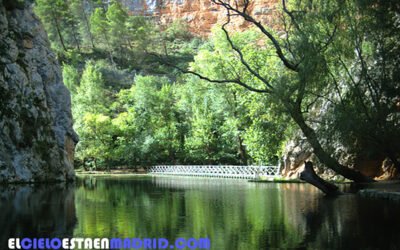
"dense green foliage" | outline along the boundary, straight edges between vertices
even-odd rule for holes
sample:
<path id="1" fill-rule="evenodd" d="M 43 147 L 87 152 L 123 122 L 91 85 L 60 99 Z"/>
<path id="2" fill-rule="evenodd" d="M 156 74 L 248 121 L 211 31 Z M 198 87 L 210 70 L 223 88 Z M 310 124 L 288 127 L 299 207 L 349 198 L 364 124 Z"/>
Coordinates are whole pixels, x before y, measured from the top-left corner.
<path id="1" fill-rule="evenodd" d="M 348 178 L 361 180 L 361 176 L 349 171 L 332 157 L 338 143 L 350 153 L 365 159 L 388 158 L 397 166 L 400 149 L 398 113 L 395 105 L 400 103 L 399 72 L 399 6 L 393 1 L 290 1 L 282 6 L 282 32 L 276 32 L 254 21 L 255 28 L 237 34 L 216 29 L 207 41 L 192 37 L 183 22 L 177 21 L 166 27 L 159 26 L 150 18 L 130 15 L 119 0 L 106 5 L 99 1 L 41 1 L 37 0 L 35 9 L 44 23 L 53 47 L 63 63 L 64 82 L 72 92 L 75 127 L 81 140 L 77 148 L 78 159 L 85 163 L 92 162 L 92 166 L 113 166 L 122 165 L 135 166 L 161 163 L 172 164 L 276 164 L 285 142 L 290 137 L 294 121 L 302 131 L 321 162 Z M 233 18 L 244 18 L 253 22 L 241 6 L 232 7 L 225 1 L 214 2 L 230 10 Z M 182 74 L 176 67 L 191 70 L 193 74 Z M 199 74 L 203 76 L 213 83 L 198 79 Z M 164 55 L 164 59 L 153 55 Z"/>
<path id="2" fill-rule="evenodd" d="M 146 54 L 147 50 L 160 54 L 170 54 L 170 59 L 185 67 L 200 47 L 200 57 L 213 58 L 212 54 L 207 53 L 210 47 L 217 47 L 224 43 L 224 37 L 217 33 L 214 40 L 206 42 L 192 36 L 183 22 L 178 20 L 167 27 L 160 27 L 151 20 L 143 17 L 129 15 L 126 9 L 116 0 L 107 6 L 98 1 L 86 1 L 73 0 L 57 2 L 45 1 L 37 1 L 35 8 L 44 23 L 54 50 L 58 52 L 63 68 L 64 83 L 72 92 L 73 113 L 76 130 L 80 137 L 76 155 L 79 162 L 86 167 L 143 166 L 160 163 L 171 164 L 276 164 L 287 132 L 287 124 L 283 123 L 285 118 L 274 116 L 264 96 L 247 93 L 240 87 L 215 85 L 167 67 L 156 57 Z M 225 65 L 214 65 L 209 67 L 198 60 L 192 67 L 209 68 L 210 72 L 215 66 L 221 68 Z M 251 31 L 238 36 L 244 43 L 248 36 L 255 36 Z M 221 50 L 229 51 L 225 43 Z M 74 24 L 66 19 L 74 19 Z"/>
<path id="3" fill-rule="evenodd" d="M 78 187 L 75 195 L 77 216 L 79 223 L 74 231 L 75 235 L 84 235 L 88 237 L 130 237 L 134 235 L 138 237 L 156 237 L 161 234 L 167 239 L 176 235 L 183 237 L 203 237 L 207 234 L 211 239 L 213 248 L 222 249 L 238 249 L 239 245 L 247 249 L 262 249 L 273 246 L 284 247 L 296 246 L 301 243 L 303 231 L 298 229 L 302 217 L 297 218 L 296 215 L 301 213 L 295 206 L 297 199 L 311 199 L 309 193 L 305 194 L 298 191 L 298 185 L 282 189 L 263 186 L 246 186 L 227 184 L 224 180 L 217 182 L 209 180 L 194 182 L 170 179 L 152 181 L 157 185 L 151 186 L 151 179 L 122 179 L 79 179 Z M 276 235 L 267 241 L 262 238 L 266 231 L 277 231 Z M 244 230 L 242 224 L 250 225 Z M 178 182 L 179 188 L 174 187 Z"/>
<path id="4" fill-rule="evenodd" d="M 287 1 L 282 1 L 282 30 L 280 34 L 259 22 L 246 11 L 250 1 L 244 1 L 242 6 L 231 5 L 229 1 L 211 0 L 227 10 L 229 18 L 241 18 L 253 24 L 259 37 L 255 39 L 248 35 L 244 43 L 228 31 L 229 21 L 221 27 L 231 53 L 220 53 L 221 46 L 211 48 L 208 53 L 213 56 L 205 59 L 200 54 L 194 59 L 212 67 L 195 68 L 203 77 L 215 82 L 229 82 L 243 86 L 253 92 L 262 93 L 285 114 L 291 117 L 303 134 L 321 163 L 347 178 L 357 181 L 371 181 L 363 174 L 340 163 L 336 157 L 352 155 L 356 161 L 381 161 L 386 158 L 390 164 L 400 170 L 400 145 L 399 136 L 400 130 L 399 115 L 400 86 L 398 80 L 398 66 L 400 44 L 398 38 L 400 32 L 399 21 L 400 5 L 395 1 Z"/>

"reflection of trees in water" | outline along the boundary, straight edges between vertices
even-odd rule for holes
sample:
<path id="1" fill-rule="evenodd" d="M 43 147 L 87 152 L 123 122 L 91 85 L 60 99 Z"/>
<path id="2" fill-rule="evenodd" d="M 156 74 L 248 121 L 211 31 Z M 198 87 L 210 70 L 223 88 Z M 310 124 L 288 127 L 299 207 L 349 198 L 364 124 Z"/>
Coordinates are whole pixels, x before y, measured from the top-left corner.
<path id="1" fill-rule="evenodd" d="M 284 217 L 295 230 L 299 241 L 294 246 L 300 249 L 398 249 L 400 245 L 399 230 L 393 230 L 393 225 L 398 225 L 400 221 L 400 217 L 398 213 L 400 205 L 382 201 L 372 201 L 360 198 L 356 194 L 339 196 L 335 198 L 328 198 L 323 196 L 321 192 L 314 188 L 308 188 L 307 185 L 297 184 L 284 184 L 281 189 L 281 193 L 284 209 Z M 285 236 L 292 239 L 295 237 Z"/>
<path id="2" fill-rule="evenodd" d="M 322 198 L 314 208 L 307 211 L 304 215 L 305 222 L 307 229 L 302 245 L 306 245 L 311 248 L 324 245 L 328 248 L 335 249 L 399 249 L 400 243 L 400 238 L 398 237 L 400 230 L 395 229 L 394 225 L 399 225 L 400 219 L 398 214 L 399 208 L 398 204 L 392 204 L 382 201 L 371 201 L 352 195 L 345 195 L 335 198 Z"/>
<path id="3" fill-rule="evenodd" d="M 285 212 L 292 212 L 297 210 L 287 210 L 288 198 L 293 198 L 293 204 L 296 205 L 296 198 L 301 189 L 291 197 L 293 191 L 281 185 L 271 184 L 256 184 L 238 180 L 220 179 L 167 178 L 166 177 L 131 181 L 127 179 L 98 179 L 94 190 L 86 184 L 79 186 L 76 192 L 76 204 L 79 223 L 74 233 L 76 236 L 117 237 L 164 237 L 172 239 L 179 237 L 203 237 L 210 236 L 214 249 L 262 249 L 283 246 L 296 246 L 302 239 L 304 228 L 304 223 L 293 224 L 293 219 Z M 302 218 L 296 214 L 292 215 L 300 217 L 297 222 Z"/>
<path id="4" fill-rule="evenodd" d="M 0 238 L 0 249 L 6 249 L 8 238 L 13 237 L 71 237 L 74 226 L 75 228 L 76 220 L 74 198 L 74 186 L 63 184 L 50 184 L 48 185 L 17 185 L 0 187 L 0 196 L 1 200 L 0 207 L 0 227 L 2 231 Z"/>
<path id="5" fill-rule="evenodd" d="M 81 182 L 78 185 L 80 184 L 84 186 L 87 189 L 95 189 L 96 187 L 97 182 L 97 178 L 92 176 L 88 176 L 88 177 L 81 179 L 77 179 L 77 182 Z"/>
<path id="6" fill-rule="evenodd" d="M 397 208 L 392 205 L 361 200 L 354 195 L 345 195 L 335 199 L 327 199 L 316 189 L 306 184 L 284 184 L 250 183 L 243 181 L 220 179 L 164 178 L 131 179 L 127 178 L 97 178 L 96 185 L 83 184 L 78 186 L 75 195 L 77 214 L 79 222 L 74 232 L 75 237 L 165 237 L 171 239 L 178 237 L 210 237 L 213 249 L 369 249 L 375 249 L 381 246 L 391 247 L 390 238 L 394 245 L 400 246 L 396 231 L 390 229 L 390 222 L 397 226 L 400 217 L 394 213 Z"/>

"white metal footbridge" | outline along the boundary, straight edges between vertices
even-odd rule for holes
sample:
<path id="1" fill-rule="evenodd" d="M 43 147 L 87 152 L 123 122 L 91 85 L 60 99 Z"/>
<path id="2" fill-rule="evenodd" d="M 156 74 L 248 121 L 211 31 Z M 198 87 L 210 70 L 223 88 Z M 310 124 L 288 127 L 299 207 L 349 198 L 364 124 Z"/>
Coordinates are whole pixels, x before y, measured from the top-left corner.
<path id="1" fill-rule="evenodd" d="M 153 166 L 148 169 L 148 174 L 159 175 L 171 175 L 186 176 L 209 177 L 232 178 L 246 179 L 271 178 L 280 177 L 280 166 L 243 166 L 221 165 L 156 165 L 158 166 Z"/>

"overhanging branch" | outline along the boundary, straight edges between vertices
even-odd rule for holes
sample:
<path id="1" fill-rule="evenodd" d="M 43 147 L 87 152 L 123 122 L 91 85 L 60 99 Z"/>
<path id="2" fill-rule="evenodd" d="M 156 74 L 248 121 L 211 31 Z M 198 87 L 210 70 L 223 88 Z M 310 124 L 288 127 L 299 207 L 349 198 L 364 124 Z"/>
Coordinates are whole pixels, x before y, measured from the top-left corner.
<path id="1" fill-rule="evenodd" d="M 225 27 L 230 23 L 230 14 L 228 10 L 227 17 L 227 22 L 222 25 L 222 29 L 225 34 L 227 40 L 230 45 L 230 46 L 239 56 L 241 62 L 249 72 L 253 75 L 258 79 L 264 83 L 272 92 L 273 88 L 273 87 L 266 78 L 262 77 L 256 70 L 254 70 L 244 58 L 244 56 L 242 52 L 239 48 L 235 46 L 228 32 Z"/>
<path id="2" fill-rule="evenodd" d="M 278 41 L 272 34 L 272 33 L 267 30 L 260 22 L 256 20 L 246 12 L 248 4 L 248 1 L 245 1 L 245 3 L 244 7 L 242 11 L 238 8 L 234 8 L 229 2 L 222 0 L 210 0 L 214 3 L 219 6 L 221 6 L 227 10 L 232 12 L 237 15 L 241 16 L 242 18 L 256 26 L 272 43 L 275 49 L 278 56 L 285 66 L 289 69 L 293 71 L 298 72 L 299 71 L 298 66 L 298 64 L 296 64 L 287 59 L 282 50 L 281 46 Z"/>
<path id="3" fill-rule="evenodd" d="M 161 63 L 174 68 L 185 74 L 190 74 L 196 76 L 201 79 L 212 83 L 218 83 L 222 84 L 233 83 L 243 87 L 250 91 L 260 93 L 271 93 L 272 91 L 268 89 L 259 89 L 251 86 L 242 81 L 239 77 L 231 79 L 213 79 L 209 77 L 203 75 L 197 72 L 191 70 L 187 70 L 180 67 L 174 64 L 169 62 L 169 61 L 154 53 L 146 52 L 150 55 L 155 57 L 159 59 Z"/>

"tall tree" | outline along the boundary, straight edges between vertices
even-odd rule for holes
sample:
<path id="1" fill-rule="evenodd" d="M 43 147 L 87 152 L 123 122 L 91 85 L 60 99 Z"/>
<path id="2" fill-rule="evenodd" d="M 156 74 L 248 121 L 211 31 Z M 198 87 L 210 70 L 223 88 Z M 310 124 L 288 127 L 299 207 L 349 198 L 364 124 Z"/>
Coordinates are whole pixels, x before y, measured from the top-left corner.
<path id="1" fill-rule="evenodd" d="M 53 45 L 56 49 L 60 48 L 65 51 L 69 49 L 74 48 L 80 51 L 81 41 L 81 37 L 78 28 L 79 22 L 76 18 L 70 7 L 72 6 L 70 1 L 56 0 L 52 0 L 46 1 L 41 0 L 37 1 L 36 0 L 35 9 L 36 12 L 43 22 L 46 29 L 48 33 Z"/>
<path id="2" fill-rule="evenodd" d="M 67 51 L 67 45 L 66 45 L 63 33 L 63 28 L 62 26 L 64 22 L 64 15 L 68 11 L 68 7 L 66 1 L 60 0 L 49 0 L 51 1 L 43 0 L 36 1 L 35 10 L 43 22 L 50 37 L 50 40 L 55 41 L 57 40 L 64 51 Z M 55 39 L 56 36 L 59 39 Z"/>
<path id="3" fill-rule="evenodd" d="M 90 44 L 91 48 L 95 48 L 93 35 L 92 34 L 90 26 L 90 14 L 89 9 L 85 5 L 85 1 L 81 0 L 70 0 L 70 8 L 73 15 L 78 21 L 79 31 L 83 40 L 86 44 Z"/>
<path id="4" fill-rule="evenodd" d="M 120 53 L 123 54 L 123 46 L 131 47 L 131 42 L 129 39 L 128 32 L 126 24 L 127 24 L 128 16 L 127 10 L 123 7 L 121 3 L 117 1 L 113 1 L 111 5 L 107 8 L 106 16 L 108 23 L 108 28 L 109 36 L 111 40 L 112 47 L 117 47 L 120 49 Z"/>
<path id="5" fill-rule="evenodd" d="M 109 25 L 106 18 L 106 14 L 104 10 L 101 8 L 96 8 L 93 13 L 90 19 L 91 31 L 98 43 L 99 44 L 105 45 L 105 47 L 108 52 L 110 57 L 110 61 L 114 64 L 114 61 L 112 53 L 113 49 L 109 39 L 109 34 L 108 36 L 109 29 Z"/>
<path id="6" fill-rule="evenodd" d="M 260 22 L 248 12 L 250 1 L 244 1 L 240 4 L 222 0 L 212 0 L 213 3 L 227 10 L 227 21 L 222 27 L 227 42 L 236 55 L 236 60 L 243 66 L 241 75 L 234 71 L 228 72 L 226 69 L 224 78 L 216 78 L 201 69 L 196 71 L 185 71 L 196 75 L 205 80 L 217 83 L 232 83 L 237 84 L 251 91 L 268 95 L 272 101 L 276 102 L 283 106 L 286 112 L 300 128 L 320 161 L 329 168 L 349 179 L 360 182 L 371 181 L 371 178 L 365 176 L 358 171 L 341 164 L 324 149 L 314 128 L 308 118 L 313 107 L 323 99 L 329 99 L 329 91 L 337 91 L 339 79 L 331 70 L 335 66 L 337 56 L 344 58 L 343 73 L 354 61 L 360 64 L 361 72 L 368 68 L 366 62 L 362 60 L 362 55 L 358 52 L 355 59 L 353 52 L 355 47 L 347 46 L 367 37 L 361 35 L 366 30 L 356 24 L 357 30 L 351 30 L 358 33 L 357 39 L 353 37 L 348 29 L 363 14 L 359 9 L 355 9 L 353 1 L 293 1 L 289 4 L 284 0 L 282 2 L 284 36 L 278 36 L 276 32 Z M 258 41 L 264 44 L 264 50 L 274 51 L 278 62 L 265 57 L 263 61 L 252 62 L 245 48 L 239 46 L 233 40 L 228 30 L 232 18 L 241 18 L 253 25 L 264 36 Z M 280 72 L 274 76 L 269 75 L 268 71 L 275 71 L 277 67 Z M 367 87 L 367 83 L 361 81 L 355 84 Z M 347 10 L 356 10 L 349 16 Z M 397 13 L 386 7 L 387 12 Z"/>

